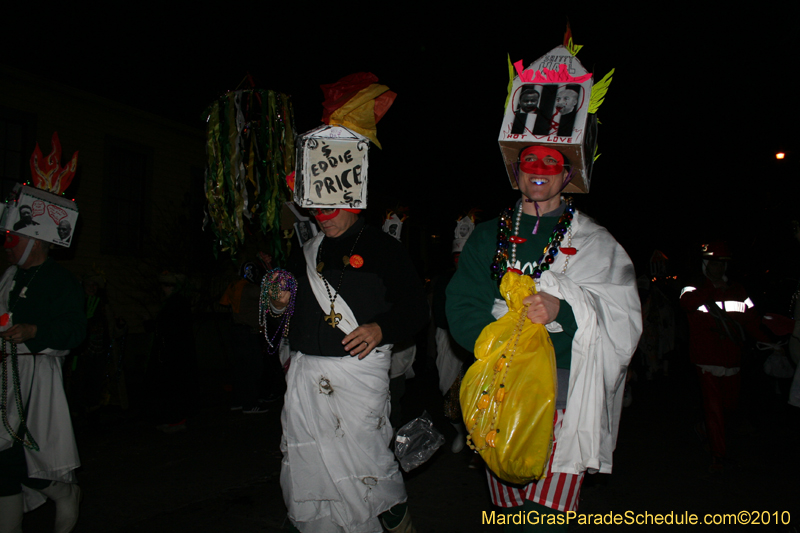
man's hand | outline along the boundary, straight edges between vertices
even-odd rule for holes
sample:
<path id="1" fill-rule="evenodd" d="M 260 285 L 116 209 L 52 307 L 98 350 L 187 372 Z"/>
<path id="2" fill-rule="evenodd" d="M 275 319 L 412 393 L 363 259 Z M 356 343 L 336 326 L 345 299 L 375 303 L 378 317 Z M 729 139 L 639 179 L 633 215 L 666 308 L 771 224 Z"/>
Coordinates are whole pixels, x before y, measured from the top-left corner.
<path id="1" fill-rule="evenodd" d="M 289 303 L 292 294 L 288 291 L 281 291 L 278 299 L 274 299 L 270 298 L 271 305 L 278 311 L 283 311 Z M 274 282 L 278 274 L 274 273 L 271 281 Z"/>
<path id="2" fill-rule="evenodd" d="M 361 325 L 343 339 L 342 343 L 351 356 L 358 356 L 359 359 L 363 359 L 376 347 L 380 345 L 382 338 L 382 332 L 380 326 L 376 323 L 368 323 L 370 324 Z"/>
<path id="3" fill-rule="evenodd" d="M 19 344 L 23 343 L 35 337 L 37 332 L 37 326 L 33 324 L 16 324 L 1 334 L 0 335 L 3 339 Z"/>
<path id="4" fill-rule="evenodd" d="M 541 324 L 548 324 L 554 321 L 560 309 L 560 300 L 553 296 L 542 292 L 523 298 L 523 304 L 529 305 L 527 316 L 532 323 Z"/>

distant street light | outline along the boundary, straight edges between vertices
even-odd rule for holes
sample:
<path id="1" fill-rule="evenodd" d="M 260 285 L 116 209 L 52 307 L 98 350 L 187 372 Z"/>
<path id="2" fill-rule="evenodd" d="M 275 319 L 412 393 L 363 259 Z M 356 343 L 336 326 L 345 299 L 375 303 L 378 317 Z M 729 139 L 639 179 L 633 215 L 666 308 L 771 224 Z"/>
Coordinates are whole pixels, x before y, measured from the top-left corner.
<path id="1" fill-rule="evenodd" d="M 775 156 L 777 160 L 778 159 L 781 160 L 785 158 L 785 153 L 781 152 L 777 152 Z"/>

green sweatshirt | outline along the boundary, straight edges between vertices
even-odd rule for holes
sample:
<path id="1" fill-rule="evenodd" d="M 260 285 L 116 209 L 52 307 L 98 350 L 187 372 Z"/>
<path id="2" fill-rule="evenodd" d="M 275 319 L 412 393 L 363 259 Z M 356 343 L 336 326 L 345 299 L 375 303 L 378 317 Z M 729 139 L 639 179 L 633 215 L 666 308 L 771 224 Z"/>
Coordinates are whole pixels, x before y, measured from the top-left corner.
<path id="1" fill-rule="evenodd" d="M 25 270 L 17 268 L 14 285 L 9 294 L 8 308 L 12 315 L 13 324 L 32 324 L 37 326 L 36 336 L 25 343 L 32 353 L 37 353 L 46 348 L 58 350 L 66 350 L 74 348 L 82 342 L 86 333 L 86 313 L 84 309 L 84 292 L 75 277 L 49 257 L 42 265 Z M 21 290 L 27 286 L 25 297 L 20 297 Z"/>
<path id="2" fill-rule="evenodd" d="M 494 219 L 477 226 L 467 242 L 459 259 L 458 269 L 447 288 L 447 317 L 453 337 L 468 350 L 473 351 L 476 340 L 484 328 L 495 320 L 491 313 L 494 300 L 501 298 L 497 282 L 490 278 L 490 269 L 497 247 L 498 219 Z M 528 239 L 525 243 L 517 244 L 517 258 L 526 274 L 531 273 L 532 267 L 525 268 L 526 263 L 537 261 L 541 255 L 558 220 L 558 216 L 541 217 L 537 234 L 531 234 L 538 217 L 523 215 L 518 236 Z M 569 369 L 571 360 L 571 345 L 577 326 L 571 306 L 565 300 L 560 300 L 560 309 L 555 321 L 562 326 L 563 332 L 549 333 L 555 349 L 557 368 Z"/>

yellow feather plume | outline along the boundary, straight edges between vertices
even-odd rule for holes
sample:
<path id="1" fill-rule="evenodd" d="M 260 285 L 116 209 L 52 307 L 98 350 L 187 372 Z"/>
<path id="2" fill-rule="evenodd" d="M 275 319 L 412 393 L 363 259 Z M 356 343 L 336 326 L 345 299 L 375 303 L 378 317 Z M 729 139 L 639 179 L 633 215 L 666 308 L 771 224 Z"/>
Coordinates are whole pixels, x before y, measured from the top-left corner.
<path id="1" fill-rule="evenodd" d="M 567 49 L 571 54 L 571 55 L 576 56 L 578 52 L 582 49 L 583 45 L 579 45 L 574 43 L 572 37 L 569 37 L 568 42 L 566 47 Z"/>
<path id="2" fill-rule="evenodd" d="M 510 96 L 511 98 L 511 93 L 513 84 L 514 74 L 514 68 L 510 59 L 510 54 L 507 54 L 508 64 L 509 75 L 509 79 L 507 91 L 507 97 L 503 109 L 505 110 L 507 107 Z"/>
<path id="3" fill-rule="evenodd" d="M 593 114 L 596 113 L 603 101 L 609 86 L 612 80 L 612 76 L 614 73 L 615 69 L 613 69 L 603 77 L 600 81 L 593 85 L 591 92 L 591 94 L 588 112 Z"/>

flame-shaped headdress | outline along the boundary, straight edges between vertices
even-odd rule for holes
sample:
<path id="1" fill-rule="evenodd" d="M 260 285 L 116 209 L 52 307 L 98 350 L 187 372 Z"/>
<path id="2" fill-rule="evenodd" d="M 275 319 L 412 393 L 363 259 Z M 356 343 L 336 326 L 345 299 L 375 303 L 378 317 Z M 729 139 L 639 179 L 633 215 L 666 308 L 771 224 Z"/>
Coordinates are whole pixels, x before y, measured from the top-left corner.
<path id="1" fill-rule="evenodd" d="M 72 158 L 66 166 L 60 167 L 61 155 L 61 144 L 56 131 L 51 138 L 52 152 L 45 158 L 37 142 L 30 160 L 33 187 L 57 194 L 61 194 L 67 189 L 74 177 L 77 169 L 78 151 L 75 152 Z"/>
<path id="2" fill-rule="evenodd" d="M 74 201 L 62 196 L 74 178 L 77 168 L 78 152 L 76 151 L 66 166 L 61 167 L 61 145 L 57 132 L 54 132 L 51 139 L 52 151 L 45 158 L 37 142 L 30 159 L 30 165 L 33 187 L 17 183 L 4 203 L 0 203 L 0 228 L 17 239 L 22 236 L 70 248 L 78 217 L 78 208 Z"/>

